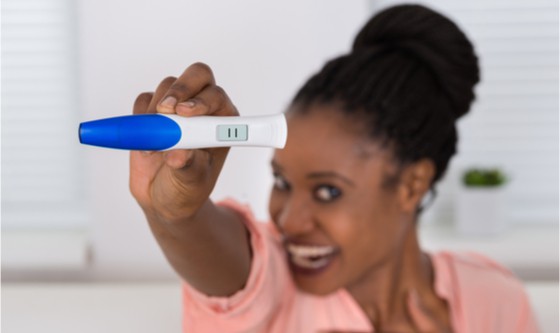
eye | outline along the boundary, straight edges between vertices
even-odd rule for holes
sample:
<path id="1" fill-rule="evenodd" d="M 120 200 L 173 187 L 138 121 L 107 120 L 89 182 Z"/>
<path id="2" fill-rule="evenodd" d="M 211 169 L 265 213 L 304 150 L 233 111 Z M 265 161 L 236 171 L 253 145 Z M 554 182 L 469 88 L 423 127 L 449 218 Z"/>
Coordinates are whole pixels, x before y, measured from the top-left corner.
<path id="1" fill-rule="evenodd" d="M 334 186 L 328 185 L 320 185 L 315 189 L 314 194 L 315 198 L 320 201 L 325 202 L 329 202 L 334 200 L 341 196 L 342 194 L 341 190 Z"/>
<path id="2" fill-rule="evenodd" d="M 276 190 L 283 191 L 289 190 L 290 187 L 288 183 L 282 176 L 278 174 L 274 174 L 274 184 L 273 186 Z"/>

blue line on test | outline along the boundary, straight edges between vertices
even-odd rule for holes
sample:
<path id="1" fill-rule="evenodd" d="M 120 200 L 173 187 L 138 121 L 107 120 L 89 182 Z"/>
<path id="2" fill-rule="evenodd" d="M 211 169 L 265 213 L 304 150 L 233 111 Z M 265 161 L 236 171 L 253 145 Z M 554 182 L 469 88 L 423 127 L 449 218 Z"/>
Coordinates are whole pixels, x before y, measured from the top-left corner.
<path id="1" fill-rule="evenodd" d="M 111 148 L 131 150 L 163 150 L 172 147 L 178 143 L 182 135 L 181 129 L 177 123 L 171 119 L 162 115 L 152 114 L 144 114 L 146 115 L 123 116 L 97 120 L 81 123 L 79 129 L 79 137 L 82 144 Z"/>

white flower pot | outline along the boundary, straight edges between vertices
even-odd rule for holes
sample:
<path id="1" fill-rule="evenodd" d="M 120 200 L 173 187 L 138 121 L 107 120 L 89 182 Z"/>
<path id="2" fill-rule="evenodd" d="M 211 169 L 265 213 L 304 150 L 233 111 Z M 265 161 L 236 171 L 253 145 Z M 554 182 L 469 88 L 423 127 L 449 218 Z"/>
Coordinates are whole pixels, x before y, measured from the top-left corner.
<path id="1" fill-rule="evenodd" d="M 492 187 L 469 187 L 461 186 L 456 197 L 455 208 L 455 224 L 457 229 L 461 234 L 470 235 L 495 235 L 501 233 L 506 229 L 505 209 L 505 191 L 504 186 Z"/>

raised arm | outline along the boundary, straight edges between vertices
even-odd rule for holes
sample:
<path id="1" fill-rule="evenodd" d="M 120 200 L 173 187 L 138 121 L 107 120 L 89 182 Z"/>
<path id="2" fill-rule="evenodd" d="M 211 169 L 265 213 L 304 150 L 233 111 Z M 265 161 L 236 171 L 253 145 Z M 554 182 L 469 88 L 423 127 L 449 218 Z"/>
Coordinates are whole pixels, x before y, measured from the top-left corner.
<path id="1" fill-rule="evenodd" d="M 209 196 L 214 187 L 230 148 L 216 148 L 212 149 L 180 150 L 161 152 L 145 152 L 133 151 L 130 155 L 130 190 L 143 210 L 153 233 L 169 262 L 180 276 L 198 290 L 210 296 L 225 296 L 230 295 L 241 289 L 246 282 L 249 274 L 251 258 L 248 233 L 242 221 L 233 211 L 214 205 Z M 134 114 L 157 113 L 176 114 L 187 117 L 198 115 L 237 116 L 238 112 L 222 88 L 216 85 L 212 70 L 206 64 L 196 63 L 187 68 L 179 78 L 169 77 L 163 80 L 154 92 L 140 94 L 134 104 Z"/>

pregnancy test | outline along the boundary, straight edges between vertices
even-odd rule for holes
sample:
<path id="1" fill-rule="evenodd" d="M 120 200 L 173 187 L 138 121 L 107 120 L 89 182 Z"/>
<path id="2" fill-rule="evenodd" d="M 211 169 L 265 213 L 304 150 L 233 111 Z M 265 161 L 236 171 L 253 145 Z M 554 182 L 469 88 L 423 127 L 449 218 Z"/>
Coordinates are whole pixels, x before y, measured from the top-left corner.
<path id="1" fill-rule="evenodd" d="M 225 117 L 203 116 L 184 117 L 179 115 L 157 114 L 143 114 L 141 115 L 131 115 L 102 119 L 81 123 L 79 127 L 79 135 L 80 143 L 95 146 L 118 149 L 133 150 L 160 151 L 178 149 L 194 149 L 220 147 L 243 146 L 284 148 L 287 137 L 287 126 L 285 116 L 281 114 L 266 116 L 237 116 Z"/>

